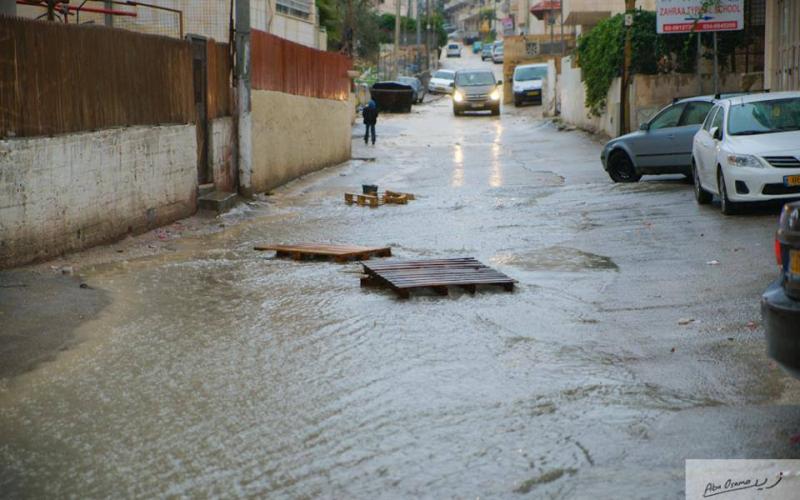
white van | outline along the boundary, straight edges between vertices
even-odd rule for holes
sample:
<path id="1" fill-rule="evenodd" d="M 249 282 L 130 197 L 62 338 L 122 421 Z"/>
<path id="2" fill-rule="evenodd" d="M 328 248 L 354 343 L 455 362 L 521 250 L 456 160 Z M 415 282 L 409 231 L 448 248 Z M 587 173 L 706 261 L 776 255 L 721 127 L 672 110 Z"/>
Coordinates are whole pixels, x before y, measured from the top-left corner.
<path id="1" fill-rule="evenodd" d="M 447 45 L 446 53 L 447 57 L 461 57 L 461 48 L 459 44 L 455 43 L 451 43 Z"/>
<path id="2" fill-rule="evenodd" d="M 548 78 L 548 64 L 529 64 L 517 66 L 514 71 L 512 88 L 515 106 L 519 106 L 525 102 L 542 103 L 543 82 Z"/>

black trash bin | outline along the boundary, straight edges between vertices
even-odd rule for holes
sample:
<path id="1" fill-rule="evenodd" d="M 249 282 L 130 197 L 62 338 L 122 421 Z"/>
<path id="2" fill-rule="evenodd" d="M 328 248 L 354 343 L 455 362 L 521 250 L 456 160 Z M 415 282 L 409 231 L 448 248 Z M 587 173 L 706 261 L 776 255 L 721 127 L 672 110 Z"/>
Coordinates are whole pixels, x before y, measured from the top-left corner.
<path id="1" fill-rule="evenodd" d="M 411 86 L 397 82 L 389 81 L 387 82 L 378 82 L 372 85 L 370 89 L 371 97 L 377 103 L 379 111 L 384 112 L 401 112 L 406 113 L 410 112 L 412 107 L 414 90 Z"/>

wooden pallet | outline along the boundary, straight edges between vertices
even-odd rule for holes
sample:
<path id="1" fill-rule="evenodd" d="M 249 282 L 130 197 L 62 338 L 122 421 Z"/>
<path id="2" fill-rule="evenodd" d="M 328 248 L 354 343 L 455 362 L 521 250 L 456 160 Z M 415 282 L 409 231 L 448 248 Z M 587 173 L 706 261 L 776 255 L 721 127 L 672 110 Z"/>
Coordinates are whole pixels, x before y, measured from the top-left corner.
<path id="1" fill-rule="evenodd" d="M 494 285 L 501 286 L 508 291 L 512 291 L 517 281 L 485 265 L 473 258 L 464 258 L 400 261 L 396 260 L 377 263 L 362 263 L 366 275 L 361 280 L 361 286 L 386 285 L 395 291 L 400 297 L 408 298 L 412 289 L 431 288 L 441 295 L 448 295 L 450 286 L 458 286 L 474 294 L 478 285 Z"/>
<path id="2" fill-rule="evenodd" d="M 377 195 L 372 195 L 353 193 L 344 193 L 344 202 L 349 205 L 356 204 L 360 206 L 367 206 L 374 208 L 386 204 L 407 204 L 408 201 L 415 200 L 415 194 L 396 192 L 388 190 Z"/>
<path id="3" fill-rule="evenodd" d="M 301 244 L 294 245 L 259 245 L 254 247 L 255 250 L 262 251 L 276 251 L 276 257 L 289 257 L 295 260 L 302 260 L 316 258 L 322 258 L 333 259 L 337 262 L 344 262 L 352 260 L 367 260 L 373 257 L 387 257 L 391 256 L 391 247 L 372 247 L 348 245 Z"/>

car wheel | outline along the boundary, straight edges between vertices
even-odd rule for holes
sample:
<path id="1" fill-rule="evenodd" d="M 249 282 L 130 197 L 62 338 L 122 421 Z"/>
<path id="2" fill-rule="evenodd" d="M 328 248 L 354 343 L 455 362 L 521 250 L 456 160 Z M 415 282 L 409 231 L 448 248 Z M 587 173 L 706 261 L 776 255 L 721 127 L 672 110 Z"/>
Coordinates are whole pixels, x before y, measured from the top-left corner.
<path id="1" fill-rule="evenodd" d="M 641 175 L 636 173 L 634 165 L 627 154 L 623 151 L 616 151 L 609 156 L 608 174 L 613 181 L 618 183 L 627 182 L 637 182 L 641 179 Z"/>
<path id="2" fill-rule="evenodd" d="M 456 108 L 454 106 L 453 110 L 453 114 L 456 116 L 460 116 L 462 112 Z"/>
<path id="3" fill-rule="evenodd" d="M 739 207 L 737 203 L 733 202 L 729 199 L 723 173 L 721 168 L 718 173 L 718 178 L 717 178 L 721 210 L 724 215 L 735 215 L 738 211 Z"/>
<path id="4" fill-rule="evenodd" d="M 515 99 L 514 102 L 514 106 L 516 107 L 520 107 L 521 105 L 521 101 L 517 99 Z"/>
<path id="5" fill-rule="evenodd" d="M 500 109 L 499 105 L 497 106 L 492 108 L 491 111 L 491 115 L 494 116 L 498 116 L 500 113 Z"/>
<path id="6" fill-rule="evenodd" d="M 694 186 L 694 191 L 696 202 L 700 205 L 704 205 L 709 204 L 712 200 L 712 196 L 709 192 L 702 188 L 700 181 L 699 176 L 695 162 L 693 159 L 692 164 L 692 174 Z"/>

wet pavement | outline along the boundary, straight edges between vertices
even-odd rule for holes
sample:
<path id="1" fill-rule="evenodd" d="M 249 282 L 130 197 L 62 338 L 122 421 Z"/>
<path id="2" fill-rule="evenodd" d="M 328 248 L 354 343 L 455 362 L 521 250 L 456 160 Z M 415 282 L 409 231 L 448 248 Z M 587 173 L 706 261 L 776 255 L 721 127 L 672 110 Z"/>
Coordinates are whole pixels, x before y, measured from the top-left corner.
<path id="1" fill-rule="evenodd" d="M 89 289 L 74 288 L 61 294 L 98 291 L 85 315 L 65 348 L 21 374 L 15 372 L 0 382 L 0 490 L 8 497 L 105 497 L 476 498 L 682 498 L 685 458 L 800 458 L 791 438 L 800 432 L 800 390 L 766 358 L 758 308 L 759 295 L 775 274 L 772 242 L 776 212 L 767 210 L 739 217 L 723 217 L 717 207 L 697 207 L 689 184 L 679 177 L 647 178 L 634 185 L 612 185 L 599 164 L 600 141 L 581 132 L 560 132 L 534 108 L 505 108 L 502 116 L 453 117 L 447 97 L 416 107 L 411 115 L 381 115 L 376 148 L 363 146 L 354 127 L 354 157 L 366 158 L 310 175 L 206 225 L 215 229 L 153 234 L 66 258 Z M 386 290 L 359 287 L 359 265 L 281 260 L 251 249 L 257 243 L 319 242 L 391 245 L 400 258 L 473 256 L 520 281 L 514 294 L 486 289 L 473 296 L 453 290 L 448 298 L 426 293 L 402 301 Z M 411 204 L 373 209 L 344 205 L 341 193 L 360 189 L 362 183 L 418 195 Z M 47 265 L 2 274 L 3 283 L 32 283 L 30 276 L 63 282 Z M 22 335 L 20 314 L 3 301 L 0 310 L 11 335 Z M 481 65 L 472 58 L 449 65 Z"/>

